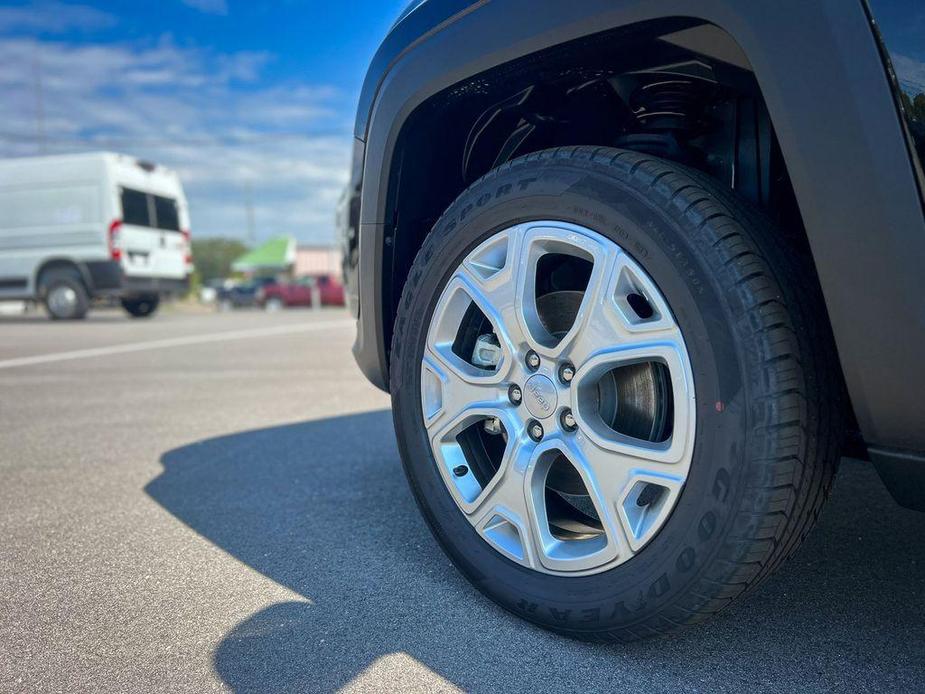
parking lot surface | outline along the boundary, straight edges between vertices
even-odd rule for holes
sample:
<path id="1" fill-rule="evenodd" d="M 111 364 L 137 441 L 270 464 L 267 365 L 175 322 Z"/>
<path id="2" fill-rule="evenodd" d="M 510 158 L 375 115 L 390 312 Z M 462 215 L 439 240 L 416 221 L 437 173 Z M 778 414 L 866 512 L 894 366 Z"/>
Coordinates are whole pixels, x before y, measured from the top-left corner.
<path id="1" fill-rule="evenodd" d="M 186 315 L 168 311 L 150 321 L 132 321 L 115 312 L 97 312 L 81 323 L 52 323 L 39 316 L 0 319 L 0 691 L 207 691 L 211 690 L 392 691 L 410 687 L 428 691 L 922 691 L 925 687 L 925 515 L 897 508 L 868 464 L 845 460 L 820 524 L 794 559 L 744 603 L 679 636 L 623 646 L 589 645 L 550 635 L 506 613 L 469 587 L 438 550 L 410 497 L 400 466 L 386 396 L 366 383 L 351 358 L 352 324 L 341 311 Z"/>

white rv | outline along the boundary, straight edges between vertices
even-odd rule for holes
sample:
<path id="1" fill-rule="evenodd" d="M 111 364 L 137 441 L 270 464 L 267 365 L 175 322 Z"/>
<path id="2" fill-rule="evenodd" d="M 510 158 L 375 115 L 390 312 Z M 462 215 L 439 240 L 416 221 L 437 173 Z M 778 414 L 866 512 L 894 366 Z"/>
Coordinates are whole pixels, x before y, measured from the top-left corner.
<path id="1" fill-rule="evenodd" d="M 0 299 L 43 301 L 52 319 L 82 319 L 94 298 L 117 296 L 130 316 L 141 317 L 152 315 L 163 295 L 185 292 L 192 269 L 187 203 L 176 172 L 124 155 L 107 152 L 0 160 Z"/>

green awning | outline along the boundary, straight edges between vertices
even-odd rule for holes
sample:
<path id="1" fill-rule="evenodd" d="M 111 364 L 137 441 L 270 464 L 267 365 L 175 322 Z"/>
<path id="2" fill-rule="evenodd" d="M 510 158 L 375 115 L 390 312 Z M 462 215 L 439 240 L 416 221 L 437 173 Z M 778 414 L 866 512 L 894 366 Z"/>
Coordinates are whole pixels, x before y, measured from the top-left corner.
<path id="1" fill-rule="evenodd" d="M 265 270 L 271 270 L 280 271 L 288 269 L 295 261 L 295 251 L 296 245 L 294 237 L 282 236 L 271 239 L 235 260 L 232 264 L 232 269 L 241 272 L 253 272 Z"/>

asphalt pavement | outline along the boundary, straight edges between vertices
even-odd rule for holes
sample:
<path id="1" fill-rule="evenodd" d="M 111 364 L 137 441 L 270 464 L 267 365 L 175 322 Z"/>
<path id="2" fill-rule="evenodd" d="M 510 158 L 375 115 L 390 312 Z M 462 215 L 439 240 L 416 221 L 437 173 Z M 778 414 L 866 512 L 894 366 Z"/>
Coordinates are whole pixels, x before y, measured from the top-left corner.
<path id="1" fill-rule="evenodd" d="M 350 356 L 353 326 L 342 311 L 189 313 L 168 310 L 150 321 L 129 320 L 116 312 L 96 312 L 80 323 L 52 323 L 39 316 L 0 318 L 0 691 L 387 691 L 562 692 L 925 691 L 925 515 L 897 508 L 868 464 L 845 460 L 819 526 L 793 560 L 745 602 L 678 636 L 623 646 L 590 645 L 548 634 L 504 612 L 468 586 L 441 554 L 414 506 L 401 471 L 386 396 L 365 382 Z"/>

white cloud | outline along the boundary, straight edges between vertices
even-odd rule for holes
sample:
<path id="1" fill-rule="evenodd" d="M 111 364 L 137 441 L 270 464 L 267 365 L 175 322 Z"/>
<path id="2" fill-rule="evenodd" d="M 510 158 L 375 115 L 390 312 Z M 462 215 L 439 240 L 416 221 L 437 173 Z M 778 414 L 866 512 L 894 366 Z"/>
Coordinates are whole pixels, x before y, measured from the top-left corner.
<path id="1" fill-rule="evenodd" d="M 220 54 L 194 47 L 179 47 L 168 39 L 142 48 L 125 45 L 89 45 L 10 38 L 0 40 L 0 156 L 34 155 L 41 152 L 33 62 L 36 58 L 41 76 L 46 152 L 106 149 L 125 152 L 178 169 L 189 199 L 194 234 L 244 236 L 246 227 L 243 197 L 246 186 L 252 186 L 259 239 L 281 233 L 292 233 L 304 241 L 333 241 L 334 204 L 346 180 L 349 162 L 351 110 L 342 93 L 332 85 L 268 82 L 263 78 L 273 60 L 269 54 L 249 52 Z"/>
<path id="2" fill-rule="evenodd" d="M 47 2 L 35 2 L 29 5 L 13 7 L 0 7 L 0 32 L 24 31 L 58 34 L 73 30 L 87 31 L 112 27 L 116 22 L 116 17 L 106 12 L 89 6 L 68 4 L 54 1 Z"/>
<path id="3" fill-rule="evenodd" d="M 925 65 L 922 61 L 899 54 L 892 54 L 891 57 L 897 77 L 904 90 L 914 95 L 925 92 Z"/>

